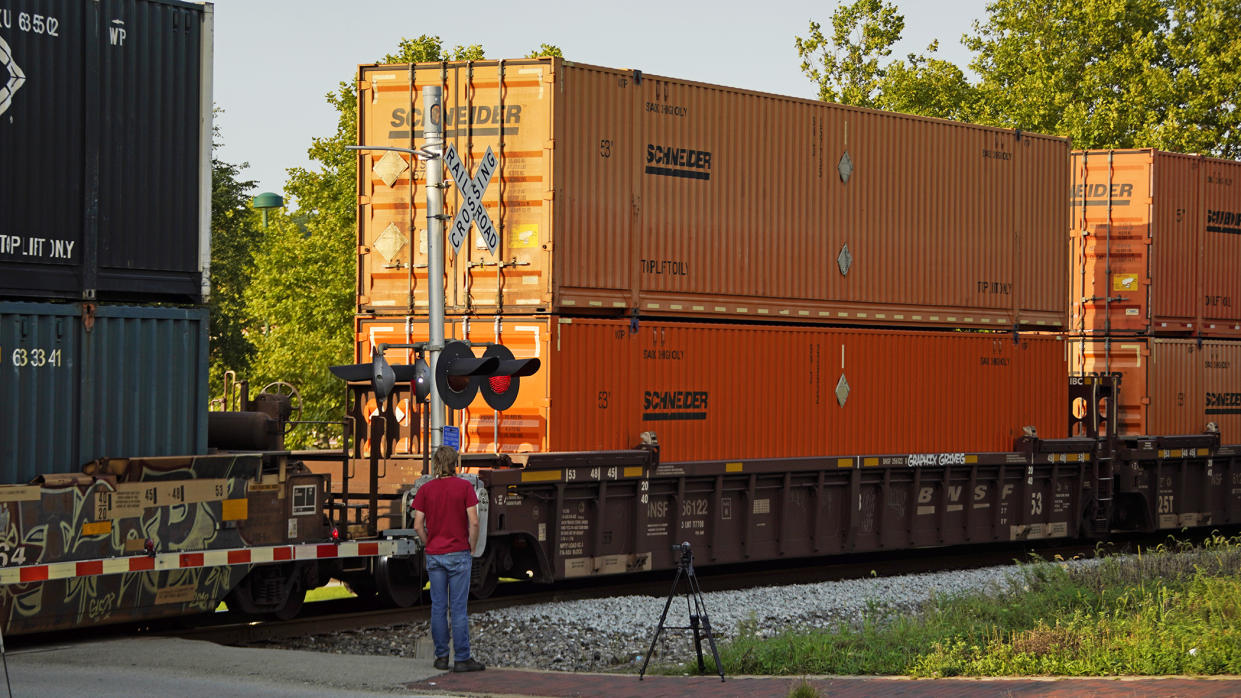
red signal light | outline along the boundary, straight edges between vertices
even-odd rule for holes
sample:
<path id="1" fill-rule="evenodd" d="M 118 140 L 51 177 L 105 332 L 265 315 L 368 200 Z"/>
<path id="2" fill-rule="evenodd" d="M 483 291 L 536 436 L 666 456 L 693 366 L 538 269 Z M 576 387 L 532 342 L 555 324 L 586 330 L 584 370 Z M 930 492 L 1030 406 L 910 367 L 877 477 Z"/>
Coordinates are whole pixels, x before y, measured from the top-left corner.
<path id="1" fill-rule="evenodd" d="M 512 382 L 512 377 L 505 375 L 494 375 L 488 378 L 489 388 L 496 393 L 505 393 L 509 388 Z"/>

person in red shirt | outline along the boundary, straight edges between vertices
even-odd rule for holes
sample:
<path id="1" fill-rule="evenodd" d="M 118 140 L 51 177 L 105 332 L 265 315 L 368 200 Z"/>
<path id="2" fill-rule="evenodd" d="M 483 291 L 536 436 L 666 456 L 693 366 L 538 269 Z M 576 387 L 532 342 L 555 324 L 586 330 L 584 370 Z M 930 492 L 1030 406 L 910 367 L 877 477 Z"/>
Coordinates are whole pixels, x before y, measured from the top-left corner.
<path id="1" fill-rule="evenodd" d="M 467 603 L 471 577 L 472 553 L 479 536 L 478 500 L 473 487 L 468 481 L 455 476 L 458 458 L 457 450 L 441 445 L 434 452 L 431 458 L 433 479 L 419 488 L 412 504 L 415 511 L 414 529 L 423 544 L 431 594 L 431 632 L 435 650 L 435 669 L 448 670 L 449 638 L 448 616 L 451 615 L 451 630 L 454 655 L 453 672 L 481 671 L 486 667 L 472 658 L 469 644 Z"/>

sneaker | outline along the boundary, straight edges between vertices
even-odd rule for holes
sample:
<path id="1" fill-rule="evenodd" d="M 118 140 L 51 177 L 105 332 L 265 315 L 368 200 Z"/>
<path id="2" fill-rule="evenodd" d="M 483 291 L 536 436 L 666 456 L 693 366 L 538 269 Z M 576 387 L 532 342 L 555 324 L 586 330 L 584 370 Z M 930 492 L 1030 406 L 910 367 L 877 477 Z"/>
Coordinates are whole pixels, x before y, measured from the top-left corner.
<path id="1" fill-rule="evenodd" d="M 471 657 L 466 660 L 454 662 L 453 672 L 472 672 L 485 670 L 485 666 L 481 663 Z"/>
<path id="2" fill-rule="evenodd" d="M 436 657 L 434 661 L 434 668 L 438 670 L 449 670 L 449 661 L 448 656 L 443 656 L 441 657 Z"/>

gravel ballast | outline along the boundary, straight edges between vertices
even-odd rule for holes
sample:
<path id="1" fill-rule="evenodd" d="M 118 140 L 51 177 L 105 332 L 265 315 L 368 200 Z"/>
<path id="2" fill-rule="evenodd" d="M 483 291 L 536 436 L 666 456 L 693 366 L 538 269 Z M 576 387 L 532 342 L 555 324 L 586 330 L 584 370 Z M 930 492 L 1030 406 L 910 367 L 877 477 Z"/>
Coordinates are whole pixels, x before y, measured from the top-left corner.
<path id="1" fill-rule="evenodd" d="M 472 654 L 488 666 L 573 671 L 596 671 L 622 669 L 641 664 L 667 597 L 626 596 L 528 605 L 470 614 Z M 978 569 L 715 592 L 703 591 L 704 603 L 718 642 L 737 634 L 741 628 L 767 638 L 791 628 L 833 628 L 861 621 L 865 614 L 880 609 L 896 613 L 914 612 L 932 597 L 968 593 L 1000 594 L 1022 583 L 1016 566 L 1001 566 Z M 281 641 L 281 647 L 360 655 L 414 656 L 415 644 L 430 633 L 427 622 L 335 633 Z M 692 635 L 687 631 L 666 631 L 659 640 L 652 663 L 687 661 L 694 657 Z M 689 620 L 685 593 L 679 593 L 670 609 L 666 626 L 688 626 Z M 1093 561 L 1077 561 L 1068 564 L 1088 564 Z"/>

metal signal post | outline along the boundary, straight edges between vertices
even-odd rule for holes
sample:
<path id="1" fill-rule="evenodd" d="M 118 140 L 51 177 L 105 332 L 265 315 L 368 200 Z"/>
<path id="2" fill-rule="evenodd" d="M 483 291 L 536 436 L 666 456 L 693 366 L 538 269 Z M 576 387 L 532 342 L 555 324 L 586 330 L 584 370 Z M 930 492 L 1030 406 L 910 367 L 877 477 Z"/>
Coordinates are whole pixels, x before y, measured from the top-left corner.
<path id="1" fill-rule="evenodd" d="M 427 358 L 431 373 L 435 375 L 438 360 L 444 344 L 444 318 L 445 310 L 443 241 L 444 237 L 443 145 L 442 116 L 442 86 L 428 85 L 422 88 L 425 118 L 424 123 L 424 149 L 438 156 L 427 161 L 426 172 L 428 251 L 428 294 L 429 344 Z M 430 449 L 442 446 L 445 418 L 444 400 L 436 389 L 430 392 Z"/>

